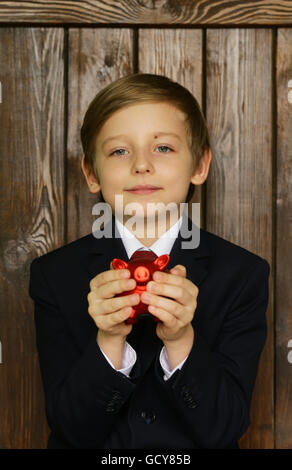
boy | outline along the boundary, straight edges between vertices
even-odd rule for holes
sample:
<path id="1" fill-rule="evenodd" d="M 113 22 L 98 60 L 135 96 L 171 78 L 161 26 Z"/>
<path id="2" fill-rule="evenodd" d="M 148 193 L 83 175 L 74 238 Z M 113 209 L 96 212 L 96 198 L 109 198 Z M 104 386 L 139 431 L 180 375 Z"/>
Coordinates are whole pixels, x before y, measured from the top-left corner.
<path id="1" fill-rule="evenodd" d="M 249 426 L 249 409 L 259 358 L 266 339 L 265 313 L 268 300 L 269 265 L 264 259 L 200 228 L 200 243 L 196 249 L 182 249 L 180 228 L 185 216 L 179 211 L 174 221 L 165 208 L 172 203 L 176 207 L 190 200 L 194 186 L 206 181 L 211 160 L 211 151 L 206 123 L 195 98 L 183 87 L 165 77 L 149 74 L 134 74 L 115 81 L 100 92 L 91 103 L 85 115 L 81 135 L 84 153 L 81 164 L 90 192 L 101 195 L 101 200 L 108 204 L 113 214 L 108 223 L 118 231 L 118 236 L 98 238 L 98 234 L 91 234 L 34 260 L 31 266 L 30 296 L 35 300 L 35 318 L 38 350 L 46 400 L 47 418 L 52 431 L 48 448 L 164 448 L 168 449 L 197 448 L 238 448 L 237 441 Z M 141 249 L 153 255 L 170 254 L 169 273 L 155 273 L 141 299 L 148 307 L 149 313 L 133 325 L 124 323 L 140 300 L 138 295 L 116 295 L 134 288 L 137 282 L 129 279 L 129 270 L 112 270 L 111 260 L 116 257 L 127 261 Z M 140 207 L 139 224 L 145 230 L 138 237 L 127 224 L 130 217 L 126 209 L 132 203 Z M 153 205 L 158 204 L 167 221 L 162 235 L 158 236 L 158 218 Z M 123 198 L 121 210 L 116 212 L 115 198 L 118 194 Z M 149 227 L 156 236 L 149 239 L 146 234 Z M 192 221 L 187 217 L 188 228 L 193 228 Z M 161 321 L 155 323 L 152 314 Z"/>

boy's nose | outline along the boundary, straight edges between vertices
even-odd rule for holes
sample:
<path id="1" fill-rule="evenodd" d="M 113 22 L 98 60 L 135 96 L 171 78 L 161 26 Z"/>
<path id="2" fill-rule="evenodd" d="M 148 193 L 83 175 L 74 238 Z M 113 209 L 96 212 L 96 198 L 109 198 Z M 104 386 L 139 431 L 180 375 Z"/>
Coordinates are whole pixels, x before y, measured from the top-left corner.
<path id="1" fill-rule="evenodd" d="M 145 168 L 135 168 L 135 173 L 142 173 L 149 172 L 150 174 L 151 170 L 149 168 L 143 169 Z"/>
<path id="2" fill-rule="evenodd" d="M 140 158 L 136 158 L 133 164 L 133 169 L 137 174 L 137 172 L 141 173 L 140 172 L 144 173 L 145 172 L 149 172 L 153 171 L 153 166 L 147 158 L 143 157 L 138 157 Z"/>

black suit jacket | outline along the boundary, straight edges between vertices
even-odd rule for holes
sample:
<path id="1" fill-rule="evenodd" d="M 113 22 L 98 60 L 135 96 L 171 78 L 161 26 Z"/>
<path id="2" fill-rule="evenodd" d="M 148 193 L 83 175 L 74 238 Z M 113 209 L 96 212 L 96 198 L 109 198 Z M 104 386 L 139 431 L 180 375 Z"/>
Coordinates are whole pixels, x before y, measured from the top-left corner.
<path id="1" fill-rule="evenodd" d="M 127 253 L 120 238 L 96 238 L 91 234 L 32 260 L 29 293 L 35 303 L 35 322 L 37 346 L 45 395 L 47 420 L 51 429 L 48 448 L 151 448 L 155 449 L 210 448 L 238 448 L 237 442 L 249 425 L 249 408 L 260 355 L 266 339 L 266 321 L 265 316 L 268 300 L 268 283 L 270 267 L 266 260 L 205 230 L 200 229 L 200 245 L 195 249 L 182 249 L 180 233 L 173 246 L 168 269 L 180 263 L 187 268 L 187 276 L 199 289 L 196 311 L 192 322 L 195 334 L 193 347 L 181 370 L 177 370 L 166 382 L 158 359 L 163 343 L 156 335 L 156 324 L 150 316 L 140 319 L 126 339 L 137 352 L 137 359 L 129 378 L 112 368 L 100 350 L 96 341 L 97 327 L 88 313 L 89 282 L 96 274 L 110 269 L 110 263 L 114 256 L 128 261 Z"/>

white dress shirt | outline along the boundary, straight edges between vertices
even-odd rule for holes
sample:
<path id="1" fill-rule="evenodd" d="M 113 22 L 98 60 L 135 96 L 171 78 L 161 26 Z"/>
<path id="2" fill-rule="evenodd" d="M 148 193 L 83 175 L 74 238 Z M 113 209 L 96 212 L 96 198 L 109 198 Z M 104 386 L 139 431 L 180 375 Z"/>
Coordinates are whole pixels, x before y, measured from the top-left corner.
<path id="1" fill-rule="evenodd" d="M 169 254 L 171 250 L 182 223 L 182 215 L 179 220 L 155 242 L 151 246 L 150 248 L 146 247 L 116 218 L 115 219 L 117 228 L 120 235 L 129 259 L 136 250 L 152 250 L 158 257 L 164 254 Z M 129 377 L 131 371 L 136 361 L 137 357 L 136 352 L 130 344 L 125 340 L 122 363 L 122 368 L 117 370 Z M 170 368 L 166 349 L 164 345 L 161 350 L 159 360 L 164 373 L 164 380 L 167 380 L 177 369 L 182 367 L 188 356 L 171 371 Z M 114 366 L 105 353 L 101 350 L 101 351 L 111 366 L 115 368 Z"/>

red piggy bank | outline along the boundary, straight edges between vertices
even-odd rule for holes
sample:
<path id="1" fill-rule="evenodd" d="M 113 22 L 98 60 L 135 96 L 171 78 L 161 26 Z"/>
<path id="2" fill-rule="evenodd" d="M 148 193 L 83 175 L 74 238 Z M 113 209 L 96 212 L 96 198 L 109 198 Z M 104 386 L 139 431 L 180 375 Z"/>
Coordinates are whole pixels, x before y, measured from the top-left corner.
<path id="1" fill-rule="evenodd" d="M 165 267 L 168 265 L 170 257 L 166 254 L 158 257 L 154 260 L 145 259 L 141 256 L 127 262 L 117 258 L 113 259 L 112 263 L 113 269 L 128 269 L 131 274 L 130 278 L 133 278 L 136 282 L 136 286 L 134 289 L 117 294 L 116 296 L 123 296 L 138 293 L 141 299 L 142 292 L 146 291 L 146 285 L 152 278 L 155 271 L 171 272 Z M 141 314 L 151 314 L 148 311 L 148 305 L 143 303 L 140 299 L 140 303 L 132 307 L 132 312 L 128 319 L 124 322 L 127 324 L 137 323 Z M 157 322 L 161 321 L 153 315 L 154 320 Z"/>

